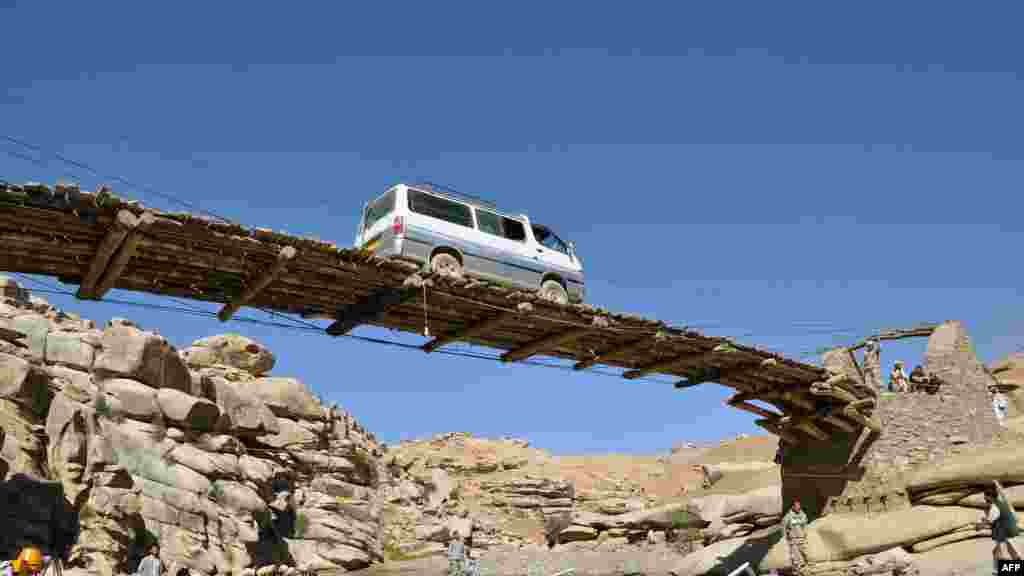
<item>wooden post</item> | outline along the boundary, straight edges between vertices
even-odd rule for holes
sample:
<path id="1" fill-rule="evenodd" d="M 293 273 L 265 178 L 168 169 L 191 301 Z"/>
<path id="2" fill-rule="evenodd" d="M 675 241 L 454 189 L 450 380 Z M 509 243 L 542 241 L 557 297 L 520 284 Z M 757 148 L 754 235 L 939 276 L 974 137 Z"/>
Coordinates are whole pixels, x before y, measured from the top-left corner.
<path id="1" fill-rule="evenodd" d="M 285 266 L 296 256 L 297 252 L 293 246 L 284 246 L 279 252 L 276 262 L 268 269 L 263 271 L 245 290 L 239 298 L 224 305 L 218 313 L 218 317 L 221 322 L 226 322 L 243 306 L 252 300 L 256 295 L 270 284 L 285 270 Z"/>
<path id="2" fill-rule="evenodd" d="M 108 263 L 115 252 L 122 244 L 129 232 L 137 226 L 138 220 L 129 210 L 120 210 L 117 215 L 112 225 L 98 247 L 96 253 L 91 262 L 86 275 L 80 284 L 76 297 L 80 299 L 91 299 L 96 298 L 95 293 L 96 285 L 102 273 L 106 270 Z"/>
<path id="3" fill-rule="evenodd" d="M 539 352 L 556 348 L 561 345 L 584 336 L 593 330 L 589 327 L 573 327 L 566 330 L 537 339 L 525 344 L 518 348 L 505 353 L 501 357 L 502 362 L 513 362 L 527 358 Z"/>
<path id="4" fill-rule="evenodd" d="M 94 292 L 95 298 L 100 299 L 113 287 L 131 259 L 136 253 L 139 234 L 149 228 L 157 220 L 152 212 L 145 212 L 138 219 L 136 226 L 130 229 L 116 254 L 111 261 Z"/>
<path id="5" fill-rule="evenodd" d="M 484 319 L 448 334 L 442 335 L 424 344 L 421 349 L 429 353 L 447 344 L 452 342 L 470 339 L 478 335 L 483 334 L 495 328 L 517 316 L 517 312 L 502 312 L 494 316 Z"/>
<path id="6" fill-rule="evenodd" d="M 622 376 L 627 379 L 634 379 L 639 378 L 651 372 L 660 372 L 668 368 L 672 368 L 684 363 L 695 361 L 700 361 L 717 354 L 712 350 L 686 354 L 650 364 L 641 368 L 625 372 Z"/>

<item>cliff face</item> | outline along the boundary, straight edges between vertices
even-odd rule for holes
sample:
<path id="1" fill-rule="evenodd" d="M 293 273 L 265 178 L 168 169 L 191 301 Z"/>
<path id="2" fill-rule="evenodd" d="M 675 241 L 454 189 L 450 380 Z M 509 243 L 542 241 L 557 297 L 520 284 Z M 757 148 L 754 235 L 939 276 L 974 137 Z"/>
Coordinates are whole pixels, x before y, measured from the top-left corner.
<path id="1" fill-rule="evenodd" d="M 50 553 L 69 546 L 68 568 L 103 574 L 133 572 L 144 545 L 156 541 L 172 574 L 181 566 L 205 573 L 246 573 L 258 566 L 282 566 L 280 571 L 358 569 L 382 558 L 382 512 L 377 487 L 386 472 L 381 463 L 384 448 L 343 409 L 323 406 L 299 380 L 265 376 L 275 363 L 271 352 L 242 336 L 226 335 L 198 341 L 180 352 L 159 335 L 116 318 L 103 328 L 58 310 L 6 279 L 0 279 L 0 427 L 4 432 L 1 471 L 8 504 L 1 511 L 6 528 L 0 532 L 0 557 L 12 559 L 22 545 L 34 542 Z"/>

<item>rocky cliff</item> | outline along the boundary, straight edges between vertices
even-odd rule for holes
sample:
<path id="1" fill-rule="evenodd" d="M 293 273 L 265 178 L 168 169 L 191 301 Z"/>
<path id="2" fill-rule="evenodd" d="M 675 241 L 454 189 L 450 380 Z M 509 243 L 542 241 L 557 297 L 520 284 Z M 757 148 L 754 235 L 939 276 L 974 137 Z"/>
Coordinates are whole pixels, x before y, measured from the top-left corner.
<path id="1" fill-rule="evenodd" d="M 0 557 L 12 559 L 22 544 L 34 543 L 53 553 L 67 545 L 67 567 L 102 574 L 133 572 L 144 545 L 158 541 L 163 559 L 173 574 L 181 566 L 203 573 L 239 574 L 274 571 L 357 569 L 383 559 L 382 509 L 377 487 L 383 475 L 383 448 L 352 416 L 336 406 L 324 406 L 299 380 L 267 376 L 275 361 L 272 354 L 257 343 L 235 334 L 200 340 L 180 351 L 156 333 L 115 318 L 102 328 L 54 308 L 8 279 L 0 279 L 0 427 L 4 432 L 2 455 L 5 528 L 0 534 Z"/>

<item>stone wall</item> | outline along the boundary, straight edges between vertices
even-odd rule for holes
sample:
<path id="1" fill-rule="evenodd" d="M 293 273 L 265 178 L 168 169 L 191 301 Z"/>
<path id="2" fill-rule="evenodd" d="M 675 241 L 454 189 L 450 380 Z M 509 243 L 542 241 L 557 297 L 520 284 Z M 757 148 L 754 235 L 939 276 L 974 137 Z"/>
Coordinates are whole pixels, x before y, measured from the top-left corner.
<path id="1" fill-rule="evenodd" d="M 930 336 L 923 365 L 926 371 L 938 377 L 943 383 L 938 393 L 882 393 L 874 413 L 883 425 L 883 432 L 869 447 L 860 464 L 862 471 L 858 474 L 855 466 L 847 469 L 848 478 L 809 477 L 805 474 L 816 470 L 828 472 L 849 463 L 859 442 L 865 441 L 866 431 L 852 435 L 839 434 L 828 442 L 808 442 L 800 446 L 783 448 L 783 483 L 784 505 L 788 507 L 798 494 L 811 516 L 837 511 L 866 512 L 897 509 L 910 505 L 905 491 L 891 487 L 901 485 L 900 478 L 941 459 L 1005 439 L 1006 434 L 995 419 L 988 388 L 994 381 L 977 357 L 962 324 L 954 321 L 944 323 Z"/>

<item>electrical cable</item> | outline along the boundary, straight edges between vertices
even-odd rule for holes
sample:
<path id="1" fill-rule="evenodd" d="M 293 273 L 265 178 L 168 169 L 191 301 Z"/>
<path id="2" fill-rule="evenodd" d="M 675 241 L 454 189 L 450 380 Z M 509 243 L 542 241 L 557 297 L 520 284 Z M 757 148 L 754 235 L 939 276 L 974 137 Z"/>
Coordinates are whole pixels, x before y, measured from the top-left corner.
<path id="1" fill-rule="evenodd" d="M 182 313 L 209 318 L 216 318 L 217 314 L 212 311 L 206 311 L 118 299 L 105 299 L 97 302 L 131 306 L 149 309 Z M 309 333 L 323 333 L 325 329 L 310 323 L 306 327 L 239 316 L 233 316 L 232 321 L 244 322 L 264 326 L 302 331 Z M 345 334 L 341 336 L 360 341 L 422 352 L 421 346 L 417 345 L 361 335 Z M 438 349 L 434 353 L 438 354 L 492 361 L 501 361 L 500 355 L 454 350 Z M 43 282 L 19 273 L 11 273 L 29 283 L 50 287 L 32 289 L 37 292 L 70 297 L 75 297 L 74 293 L 54 287 Z M 526 359 L 516 363 L 533 366 L 558 369 L 577 372 L 572 366 L 552 364 L 534 360 Z M 593 374 L 621 378 L 620 374 L 591 367 L 583 371 Z M 657 379 L 649 377 L 643 377 L 638 380 L 661 384 L 670 384 L 676 380 Z M 272 311 L 272 314 L 293 320 L 289 317 Z"/>
<path id="2" fill-rule="evenodd" d="M 122 177 L 115 175 L 106 175 L 85 163 L 68 158 L 55 152 L 47 152 L 43 147 L 6 135 L 0 137 L 7 141 L 40 154 L 54 157 L 64 163 L 87 171 L 100 178 L 118 182 L 129 188 L 142 192 L 148 192 L 153 195 L 193 211 L 205 214 L 229 224 L 234 223 L 229 219 L 209 211 L 204 210 L 193 204 L 178 198 L 173 195 L 162 193 L 150 187 L 135 184 Z M 45 167 L 41 162 L 24 156 L 23 159 L 40 166 Z M 8 151 L 10 155 L 17 157 L 22 156 Z"/>

